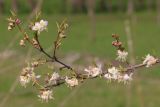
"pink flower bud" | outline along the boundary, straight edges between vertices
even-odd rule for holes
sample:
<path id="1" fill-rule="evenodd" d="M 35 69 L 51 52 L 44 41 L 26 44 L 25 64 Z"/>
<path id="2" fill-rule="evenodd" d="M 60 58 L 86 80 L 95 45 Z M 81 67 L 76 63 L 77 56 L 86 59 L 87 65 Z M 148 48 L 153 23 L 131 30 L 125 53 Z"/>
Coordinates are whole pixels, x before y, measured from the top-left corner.
<path id="1" fill-rule="evenodd" d="M 20 24 L 21 22 L 21 20 L 17 18 L 15 21 L 16 24 Z"/>

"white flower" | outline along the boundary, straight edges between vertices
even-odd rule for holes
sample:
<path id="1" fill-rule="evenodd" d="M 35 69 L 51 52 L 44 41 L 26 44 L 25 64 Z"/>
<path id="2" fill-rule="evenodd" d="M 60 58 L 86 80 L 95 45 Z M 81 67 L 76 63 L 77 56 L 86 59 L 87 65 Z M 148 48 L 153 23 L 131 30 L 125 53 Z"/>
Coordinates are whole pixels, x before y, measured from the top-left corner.
<path id="1" fill-rule="evenodd" d="M 122 79 L 121 77 L 119 81 L 121 82 L 125 82 L 123 83 L 125 84 L 131 81 L 132 79 L 132 74 L 124 74 L 122 77 Z"/>
<path id="2" fill-rule="evenodd" d="M 31 80 L 30 76 L 28 75 L 24 75 L 26 76 L 20 76 L 20 82 L 22 86 L 26 87 L 26 83 L 27 85 Z"/>
<path id="3" fill-rule="evenodd" d="M 78 80 L 75 78 L 70 79 L 67 77 L 66 76 L 65 80 L 68 86 L 73 87 L 78 85 Z"/>
<path id="4" fill-rule="evenodd" d="M 54 72 L 48 82 L 50 83 L 48 84 L 54 83 L 52 82 L 57 83 L 57 81 L 60 77 L 60 75 L 56 72 Z"/>
<path id="5" fill-rule="evenodd" d="M 54 99 L 52 95 L 52 91 L 47 89 L 42 89 L 44 90 L 40 90 L 40 94 L 37 96 L 43 101 L 49 102 L 48 101 L 48 100 L 53 99 Z"/>
<path id="6" fill-rule="evenodd" d="M 40 31 L 41 27 L 39 22 L 35 22 L 35 24 L 36 25 L 32 26 L 32 30 L 36 31 Z"/>
<path id="7" fill-rule="evenodd" d="M 113 68 L 110 68 L 109 67 L 108 72 L 113 75 L 117 75 L 119 72 L 117 68 L 115 67 L 111 67 Z"/>
<path id="8" fill-rule="evenodd" d="M 90 67 L 88 69 L 84 69 L 85 72 L 87 72 L 87 75 L 93 77 L 95 77 L 101 74 L 102 72 L 101 65 L 97 66 L 99 67 L 88 66 Z"/>
<path id="9" fill-rule="evenodd" d="M 126 60 L 128 55 L 128 52 L 119 50 L 117 52 L 118 57 L 115 59 L 123 62 L 127 61 Z"/>
<path id="10" fill-rule="evenodd" d="M 132 73 L 130 74 L 124 74 L 119 72 L 119 70 L 114 67 L 108 69 L 108 73 L 105 74 L 104 77 L 105 78 L 108 80 L 117 80 L 119 82 L 124 82 L 124 84 L 125 84 L 132 80 Z"/>
<path id="11" fill-rule="evenodd" d="M 48 21 L 40 20 L 40 25 L 45 29 L 47 29 Z"/>
<path id="12" fill-rule="evenodd" d="M 132 76 L 131 78 L 132 74 L 128 75 L 130 74 L 125 74 L 123 77 L 123 78 L 125 81 L 132 80 Z"/>
<path id="13" fill-rule="evenodd" d="M 104 78 L 111 80 L 112 79 L 117 80 L 119 78 L 120 74 L 118 70 L 119 69 L 117 69 L 114 67 L 108 69 L 108 74 L 107 72 L 104 76 Z"/>
<path id="14" fill-rule="evenodd" d="M 143 64 L 146 64 L 146 67 L 149 67 L 156 63 L 158 59 L 155 58 L 149 54 L 148 54 L 145 59 L 144 58 Z"/>
<path id="15" fill-rule="evenodd" d="M 111 75 L 107 73 L 108 74 L 103 75 L 105 76 L 103 77 L 109 80 L 113 79 L 112 78 L 112 76 Z"/>
<path id="16" fill-rule="evenodd" d="M 33 73 L 34 68 L 32 67 L 26 67 L 24 68 L 23 69 L 23 70 L 20 76 L 19 80 L 22 86 L 26 87 L 26 85 L 32 80 L 30 79 L 36 78 L 34 71 Z"/>
<path id="17" fill-rule="evenodd" d="M 42 32 L 42 31 L 47 29 L 48 21 L 40 20 L 40 22 L 35 22 L 34 26 L 32 26 L 32 30 L 39 32 L 38 33 Z"/>

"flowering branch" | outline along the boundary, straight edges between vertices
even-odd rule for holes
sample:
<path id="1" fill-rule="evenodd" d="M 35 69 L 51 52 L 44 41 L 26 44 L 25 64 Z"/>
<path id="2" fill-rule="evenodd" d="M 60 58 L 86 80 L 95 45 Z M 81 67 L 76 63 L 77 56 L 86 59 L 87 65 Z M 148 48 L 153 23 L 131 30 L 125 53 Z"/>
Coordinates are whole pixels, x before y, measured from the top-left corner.
<path id="1" fill-rule="evenodd" d="M 20 40 L 20 44 L 21 46 L 25 46 L 25 41 L 27 41 L 34 47 L 44 54 L 49 58 L 52 59 L 49 61 L 54 62 L 56 62 L 64 66 L 61 68 L 66 68 L 72 70 L 73 70 L 72 67 L 71 67 L 60 61 L 58 59 L 56 56 L 56 52 L 59 47 L 61 44 L 62 38 L 65 38 L 64 31 L 68 26 L 64 20 L 63 23 L 59 26 L 57 23 L 58 29 L 58 33 L 57 40 L 55 42 L 54 52 L 53 57 L 50 55 L 45 51 L 44 50 L 39 41 L 39 38 L 38 33 L 39 35 L 41 31 L 45 30 L 48 24 L 48 22 L 46 21 L 41 20 L 39 24 L 37 21 L 33 27 L 33 24 L 31 29 L 37 32 L 34 33 L 34 37 L 31 41 L 27 33 L 21 28 L 20 23 L 21 23 L 20 19 L 17 18 L 15 14 L 15 13 L 12 12 L 13 15 L 14 13 L 13 17 L 14 16 L 13 18 L 9 18 L 8 20 L 10 23 L 8 24 L 10 24 L 8 28 L 8 30 L 12 30 L 16 25 L 17 26 L 19 31 L 24 35 L 24 39 Z M 15 26 L 11 26 L 12 25 L 13 25 Z M 37 17 L 36 19 L 38 19 Z"/>
<path id="2" fill-rule="evenodd" d="M 37 15 L 35 21 L 33 21 L 30 25 L 29 29 L 33 32 L 33 37 L 32 39 L 20 25 L 22 21 L 18 18 L 14 12 L 11 12 L 13 16 L 8 19 L 9 24 L 8 25 L 8 30 L 11 30 L 17 26 L 18 30 L 22 33 L 23 37 L 24 38 L 20 40 L 20 46 L 21 46 L 25 47 L 26 43 L 26 41 L 42 53 L 47 56 L 48 59 L 42 58 L 37 59 L 39 60 L 34 60 L 34 61 L 30 63 L 29 62 L 27 67 L 23 68 L 19 79 L 22 86 L 26 87 L 28 83 L 32 82 L 32 85 L 36 87 L 39 91 L 39 93 L 38 97 L 43 101 L 49 102 L 47 101 L 50 99 L 54 99 L 52 95 L 52 88 L 60 85 L 65 84 L 69 87 L 74 87 L 76 86 L 88 79 L 92 79 L 100 77 L 104 77 L 106 80 L 111 81 L 115 81 L 122 82 L 125 84 L 131 81 L 132 80 L 132 76 L 135 70 L 142 67 L 150 67 L 153 65 L 160 63 L 160 59 L 157 58 L 149 54 L 145 57 L 144 61 L 140 64 L 134 65 L 130 65 L 128 61 L 127 62 L 128 53 L 125 49 L 122 42 L 120 40 L 119 36 L 115 34 L 111 35 L 114 40 L 111 44 L 116 48 L 117 52 L 117 56 L 116 61 L 117 59 L 119 63 L 118 66 L 114 65 L 115 64 L 109 65 L 106 68 L 103 63 L 96 63 L 93 65 L 80 71 L 81 70 L 76 70 L 64 63 L 60 61 L 57 57 L 57 52 L 60 47 L 62 43 L 62 40 L 67 37 L 65 33 L 65 32 L 68 27 L 66 20 L 64 20 L 61 24 L 57 23 L 58 33 L 57 32 L 57 37 L 54 43 L 53 55 L 48 54 L 44 49 L 41 44 L 39 40 L 40 34 L 43 31 L 47 30 L 48 22 L 48 21 L 43 20 L 39 20 L 39 18 L 40 14 Z M 37 75 L 34 71 L 36 68 L 43 64 L 47 64 L 48 62 L 52 62 L 50 63 L 56 62 L 63 66 L 61 68 L 60 66 L 60 71 L 64 69 L 62 68 L 66 68 L 71 71 L 66 73 L 69 73 L 62 76 L 59 73 L 54 71 L 52 74 L 47 73 L 45 77 L 45 80 L 43 86 L 40 80 L 41 79 L 41 75 Z"/>
<path id="3" fill-rule="evenodd" d="M 56 83 L 48 84 L 44 87 L 46 88 L 50 88 L 59 86 L 65 84 L 65 77 L 62 77 L 56 80 L 58 81 Z M 133 65 L 129 67 L 123 69 L 127 70 L 124 72 L 132 72 L 133 73 L 136 69 L 141 68 L 146 66 L 146 64 L 136 64 L 138 65 Z M 77 75 L 76 79 L 77 78 L 78 78 L 82 80 L 81 82 L 82 82 L 87 79 L 92 79 L 100 77 L 98 76 L 94 77 L 90 77 L 86 78 L 86 77 L 81 75 Z M 106 73 L 107 72 L 109 71 L 104 71 L 106 72 L 103 71 L 101 75 L 100 74 L 101 77 L 105 75 Z M 160 63 L 160 59 L 158 59 L 156 63 L 156 64 Z"/>
<path id="4" fill-rule="evenodd" d="M 147 64 L 145 63 L 141 63 L 143 64 L 132 65 L 134 66 L 127 67 L 127 71 L 130 70 L 141 68 L 147 66 Z M 153 64 L 159 64 L 160 63 L 160 59 L 157 59 L 155 63 Z"/>

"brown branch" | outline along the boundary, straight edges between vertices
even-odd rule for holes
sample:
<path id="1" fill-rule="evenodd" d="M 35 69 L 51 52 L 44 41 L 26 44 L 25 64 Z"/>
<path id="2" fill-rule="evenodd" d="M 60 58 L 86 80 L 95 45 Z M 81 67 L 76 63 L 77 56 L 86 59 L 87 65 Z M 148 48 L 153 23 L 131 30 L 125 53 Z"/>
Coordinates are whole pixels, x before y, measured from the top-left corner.
<path id="1" fill-rule="evenodd" d="M 52 59 L 49 61 L 54 62 L 56 62 L 64 66 L 61 68 L 66 68 L 72 70 L 73 70 L 72 67 L 71 67 L 64 63 L 59 60 L 58 59 L 56 56 L 56 51 L 57 49 L 55 44 L 54 52 L 54 56 L 53 57 L 46 52 L 41 45 L 39 39 L 38 40 L 38 35 L 36 31 L 35 35 L 35 39 L 38 43 L 39 48 L 35 48 L 37 49 L 49 58 Z M 29 37 L 25 31 L 24 33 L 24 31 L 19 25 L 18 23 L 17 25 L 18 29 L 24 36 L 25 40 L 26 40 L 34 47 L 33 43 L 32 42 L 29 38 Z"/>
<path id="2" fill-rule="evenodd" d="M 59 86 L 65 83 L 65 77 L 62 77 L 55 82 L 57 83 L 52 84 L 48 84 L 43 87 L 47 88 L 50 88 Z M 135 69 L 141 68 L 146 66 L 146 64 L 136 64 L 138 65 L 133 65 L 129 67 L 127 67 L 125 72 L 129 71 L 132 70 L 130 71 L 135 71 Z M 87 77 L 83 74 L 79 74 L 79 76 L 77 73 L 76 78 L 79 79 L 85 80 L 88 79 L 94 79 L 98 77 L 99 76 L 95 77 Z M 103 71 L 101 75 L 102 76 L 104 76 L 107 72 L 106 70 L 105 72 Z M 160 59 L 158 59 L 156 63 L 157 64 L 159 64 L 160 63 Z"/>
<path id="3" fill-rule="evenodd" d="M 127 71 L 130 70 L 141 68 L 146 66 L 146 64 L 136 64 L 138 65 L 133 65 L 129 67 L 127 67 Z M 156 64 L 160 63 L 160 59 L 159 58 L 156 62 Z"/>
<path id="4" fill-rule="evenodd" d="M 48 57 L 52 59 L 53 61 L 53 57 L 50 56 L 52 55 L 50 55 L 45 51 L 44 50 L 39 41 L 37 31 L 35 34 L 35 38 L 38 43 L 39 47 L 39 49 L 37 49 Z"/>

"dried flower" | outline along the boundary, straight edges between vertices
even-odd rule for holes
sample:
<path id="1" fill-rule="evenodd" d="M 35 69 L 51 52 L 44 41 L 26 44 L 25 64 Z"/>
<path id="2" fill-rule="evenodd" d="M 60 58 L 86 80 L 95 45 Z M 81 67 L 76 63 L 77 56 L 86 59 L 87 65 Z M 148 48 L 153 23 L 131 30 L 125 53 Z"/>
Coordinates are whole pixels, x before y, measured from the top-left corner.
<path id="1" fill-rule="evenodd" d="M 101 74 L 102 72 L 101 64 L 100 66 L 99 64 L 98 67 L 90 66 L 89 66 L 88 70 L 87 68 L 83 70 L 88 73 L 87 74 L 87 75 L 93 77 L 95 77 Z"/>
<path id="2" fill-rule="evenodd" d="M 42 33 L 42 31 L 47 29 L 48 23 L 48 21 L 40 20 L 40 22 L 35 22 L 34 26 L 32 26 L 32 30 L 35 31 L 39 32 L 38 33 L 39 35 L 41 31 Z"/>
<path id="3" fill-rule="evenodd" d="M 37 96 L 41 99 L 42 103 L 44 101 L 48 102 L 48 100 L 53 99 L 54 99 L 52 94 L 52 90 L 46 89 L 42 89 L 41 91 L 40 89 L 40 94 Z"/>
<path id="4" fill-rule="evenodd" d="M 78 80 L 76 78 L 72 78 L 70 79 L 67 77 L 66 76 L 65 80 L 68 86 L 73 87 L 78 85 Z"/>
<path id="5" fill-rule="evenodd" d="M 156 63 L 158 59 L 155 58 L 149 54 L 145 57 L 145 58 L 143 62 L 143 64 L 146 64 L 146 67 L 149 67 Z"/>
<path id="6" fill-rule="evenodd" d="M 115 59 L 123 62 L 127 61 L 126 60 L 128 55 L 128 52 L 119 50 L 117 52 L 118 57 Z"/>

